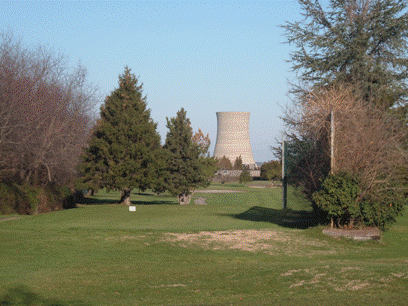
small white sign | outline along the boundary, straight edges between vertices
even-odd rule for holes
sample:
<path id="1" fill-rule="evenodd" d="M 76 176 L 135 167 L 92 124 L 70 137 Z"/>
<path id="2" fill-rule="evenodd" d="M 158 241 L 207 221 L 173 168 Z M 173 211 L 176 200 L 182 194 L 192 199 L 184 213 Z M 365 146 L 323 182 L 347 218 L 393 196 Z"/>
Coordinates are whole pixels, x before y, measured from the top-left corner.
<path id="1" fill-rule="evenodd" d="M 136 206 L 129 206 L 129 211 L 136 211 Z"/>

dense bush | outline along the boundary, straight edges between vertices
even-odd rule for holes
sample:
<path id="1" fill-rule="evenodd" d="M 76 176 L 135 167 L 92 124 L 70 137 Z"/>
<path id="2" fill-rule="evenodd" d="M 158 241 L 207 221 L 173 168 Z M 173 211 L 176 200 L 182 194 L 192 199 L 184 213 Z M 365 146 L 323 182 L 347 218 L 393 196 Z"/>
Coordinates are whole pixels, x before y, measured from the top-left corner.
<path id="1" fill-rule="evenodd" d="M 272 160 L 268 162 L 263 163 L 261 167 L 261 172 L 260 174 L 262 179 L 270 181 L 271 180 L 280 180 L 282 175 L 282 167 L 280 161 Z"/>
<path id="2" fill-rule="evenodd" d="M 217 160 L 216 163 L 217 168 L 221 170 L 233 170 L 233 166 L 230 160 L 230 159 L 225 156 L 221 157 L 223 158 Z"/>
<path id="3" fill-rule="evenodd" d="M 252 178 L 248 169 L 246 168 L 244 168 L 244 169 L 241 173 L 239 177 L 239 182 L 244 184 L 248 182 L 252 181 Z"/>
<path id="4" fill-rule="evenodd" d="M 347 225 L 359 218 L 359 210 L 357 200 L 360 190 L 357 182 L 349 175 L 345 173 L 339 173 L 341 174 L 328 176 L 323 182 L 321 190 L 314 193 L 312 197 L 318 207 L 328 214 L 329 217 L 339 226 Z"/>
<path id="5" fill-rule="evenodd" d="M 359 182 L 350 175 L 346 173 L 341 173 L 328 176 L 324 181 L 321 189 L 313 194 L 312 197 L 316 205 L 325 212 L 337 227 L 372 226 L 378 227 L 384 230 L 391 224 L 395 222 L 395 218 L 402 212 L 404 205 L 407 201 L 403 194 L 392 190 L 388 190 L 380 193 L 372 193 L 368 192 L 363 194 L 362 190 L 359 186 Z"/>
<path id="6" fill-rule="evenodd" d="M 378 194 L 365 196 L 360 203 L 360 212 L 361 218 L 364 224 L 368 226 L 376 226 L 382 229 L 387 229 L 390 225 L 396 221 L 396 217 L 402 213 L 405 204 L 407 204 L 407 199 L 403 193 L 397 192 L 393 190 L 388 190 Z"/>
<path id="7" fill-rule="evenodd" d="M 27 184 L 19 184 L 7 182 L 0 182 L 0 214 L 10 214 L 15 213 L 28 215 L 42 213 L 58 210 L 72 208 L 76 207 L 76 202 L 75 197 L 68 188 L 50 184 L 42 187 L 40 186 L 30 186 Z"/>
<path id="8" fill-rule="evenodd" d="M 14 185 L 3 182 L 0 185 L 0 199 L 1 197 L 0 206 L 0 214 L 10 214 L 14 213 L 29 214 L 30 210 L 30 205 L 28 197 L 18 188 Z"/>

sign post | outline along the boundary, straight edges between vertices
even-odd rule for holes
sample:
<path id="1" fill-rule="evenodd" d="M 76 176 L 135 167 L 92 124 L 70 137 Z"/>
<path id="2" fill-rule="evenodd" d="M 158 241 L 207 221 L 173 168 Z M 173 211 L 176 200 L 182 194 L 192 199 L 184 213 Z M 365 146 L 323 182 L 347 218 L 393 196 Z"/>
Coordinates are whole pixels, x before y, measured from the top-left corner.
<path id="1" fill-rule="evenodd" d="M 287 160 L 286 155 L 287 147 L 285 139 L 283 139 L 282 144 L 282 208 L 284 211 L 287 207 L 287 169 L 286 164 Z"/>
<path id="2" fill-rule="evenodd" d="M 335 146 L 334 142 L 335 138 L 335 124 L 334 111 L 331 111 L 331 149 L 331 169 L 330 173 L 333 174 L 334 174 L 335 164 L 335 157 L 334 159 L 335 151 Z"/>

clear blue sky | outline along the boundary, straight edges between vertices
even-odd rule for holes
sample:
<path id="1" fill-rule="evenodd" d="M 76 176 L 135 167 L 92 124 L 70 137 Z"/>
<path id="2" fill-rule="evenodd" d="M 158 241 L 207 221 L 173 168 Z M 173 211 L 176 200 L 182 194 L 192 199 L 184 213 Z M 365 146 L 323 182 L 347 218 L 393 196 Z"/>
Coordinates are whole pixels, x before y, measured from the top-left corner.
<path id="1" fill-rule="evenodd" d="M 42 44 L 68 56 L 70 65 L 75 67 L 79 62 L 88 70 L 88 80 L 99 88 L 101 100 L 118 86 L 118 76 L 127 64 L 143 84 L 148 104 L 154 121 L 158 122 L 158 129 L 163 142 L 167 133 L 166 117 L 174 117 L 180 108 L 184 107 L 195 131 L 200 128 L 211 136 L 211 154 L 215 146 L 217 128 L 216 111 L 250 111 L 250 136 L 255 161 L 266 161 L 274 158 L 269 146 L 275 145 L 275 138 L 279 138 L 283 125 L 281 119 L 282 109 L 288 102 L 289 81 L 296 82 L 295 75 L 290 71 L 291 64 L 287 62 L 291 48 L 285 41 L 284 32 L 279 25 L 300 19 L 300 8 L 296 0 L 247 3 L 173 2 L 150 2 L 55 1 L 2 1 L 0 3 L 0 31 L 10 32 L 21 40 L 28 49 Z"/>

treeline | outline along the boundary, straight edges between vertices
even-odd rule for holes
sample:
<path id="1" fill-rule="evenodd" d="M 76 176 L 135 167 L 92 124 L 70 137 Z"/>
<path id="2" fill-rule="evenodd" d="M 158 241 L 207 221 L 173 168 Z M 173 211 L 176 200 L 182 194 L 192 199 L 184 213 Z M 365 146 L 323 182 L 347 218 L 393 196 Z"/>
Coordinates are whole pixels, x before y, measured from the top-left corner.
<path id="1" fill-rule="evenodd" d="M 130 191 L 136 188 L 142 191 L 150 189 L 157 193 L 168 191 L 177 198 L 180 204 L 189 204 L 195 188 L 208 186 L 216 170 L 215 161 L 208 153 L 210 142 L 209 137 L 204 135 L 201 130 L 194 134 L 189 120 L 186 115 L 186 111 L 182 108 L 173 118 L 167 118 L 167 124 L 168 132 L 163 146 L 160 145 L 160 136 L 157 131 L 157 124 L 151 119 L 150 114 L 141 84 L 129 68 L 125 68 L 124 74 L 120 75 L 118 87 L 106 98 L 104 103 L 101 107 L 100 117 L 93 129 L 91 137 L 86 147 L 79 167 L 80 177 L 77 181 L 77 187 L 93 190 L 104 188 L 108 190 L 119 190 L 123 193 L 120 202 L 130 206 Z"/>
<path id="2" fill-rule="evenodd" d="M 67 67 L 65 58 L 41 47 L 31 50 L 25 48 L 9 34 L 0 34 L 0 198 L 0 212 L 34 213 L 53 210 L 73 206 L 73 201 L 68 199 L 70 194 L 69 187 L 73 187 L 73 181 L 77 173 L 75 168 L 93 122 L 92 111 L 96 103 L 95 90 L 86 83 L 86 71 L 81 67 L 74 69 Z"/>
<path id="3" fill-rule="evenodd" d="M 86 189 L 93 191 L 103 188 L 122 191 L 121 202 L 130 205 L 130 191 L 136 188 L 142 191 L 150 189 L 157 193 L 167 191 L 176 196 L 181 204 L 188 204 L 195 189 L 209 184 L 216 170 L 215 160 L 209 156 L 210 139 L 200 130 L 194 134 L 183 107 L 174 118 L 167 118 L 168 133 L 164 145 L 161 145 L 156 123 L 151 119 L 146 100 L 142 93 L 142 86 L 128 68 L 119 77 L 119 86 L 105 100 L 100 109 L 100 117 L 96 120 L 95 107 L 98 101 L 95 88 L 87 83 L 85 70 L 81 67 L 72 69 L 67 66 L 65 58 L 41 47 L 31 50 L 25 48 L 10 35 L 1 34 L 0 51 L 0 198 L 0 213 L 11 213 L 32 214 L 73 207 L 82 194 L 79 190 Z"/>
<path id="4" fill-rule="evenodd" d="M 408 133 L 407 122 L 408 106 L 407 102 L 408 92 L 407 81 L 408 58 L 406 52 L 408 45 L 408 22 L 407 3 L 400 1 L 331 1 L 326 12 L 318 1 L 299 0 L 305 20 L 284 25 L 289 43 L 296 44 L 296 49 L 291 55 L 293 70 L 299 73 L 301 86 L 293 86 L 293 103 L 287 110 L 285 115 L 287 147 L 285 158 L 288 162 L 290 183 L 300 185 L 313 203 L 315 210 L 326 216 L 332 227 L 354 227 L 375 226 L 385 230 L 403 210 L 408 198 Z M 277 157 L 281 157 L 281 148 L 276 148 Z"/>

